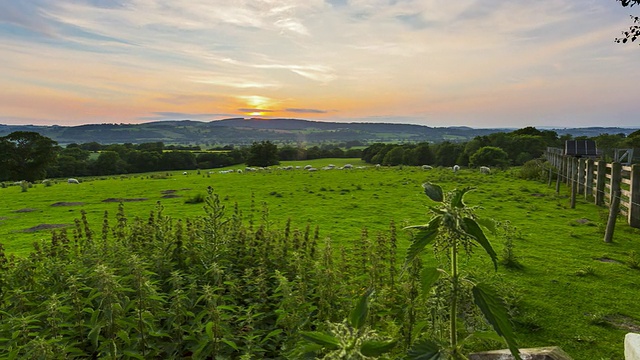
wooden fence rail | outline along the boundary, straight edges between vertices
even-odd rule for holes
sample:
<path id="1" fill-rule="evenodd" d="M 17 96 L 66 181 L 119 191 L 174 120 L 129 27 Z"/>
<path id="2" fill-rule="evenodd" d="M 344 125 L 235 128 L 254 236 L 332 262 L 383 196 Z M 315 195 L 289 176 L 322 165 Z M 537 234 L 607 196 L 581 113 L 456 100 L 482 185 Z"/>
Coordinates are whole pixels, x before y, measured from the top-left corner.
<path id="1" fill-rule="evenodd" d="M 571 186 L 576 185 L 577 195 L 582 195 L 587 199 L 592 199 L 597 206 L 609 206 L 616 195 L 620 198 L 620 211 L 627 219 L 628 224 L 635 228 L 640 228 L 640 164 L 634 164 L 630 166 L 622 166 L 619 162 L 608 163 L 586 158 L 580 158 L 563 155 L 562 149 L 554 148 L 547 148 L 545 156 L 554 169 L 555 167 L 559 180 Z"/>

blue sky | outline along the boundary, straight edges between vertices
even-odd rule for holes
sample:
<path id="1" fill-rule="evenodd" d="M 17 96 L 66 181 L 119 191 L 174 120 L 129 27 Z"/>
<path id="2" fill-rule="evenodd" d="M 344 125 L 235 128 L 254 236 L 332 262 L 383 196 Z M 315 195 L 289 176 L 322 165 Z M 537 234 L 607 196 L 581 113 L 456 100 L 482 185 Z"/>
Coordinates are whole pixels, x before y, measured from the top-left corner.
<path id="1" fill-rule="evenodd" d="M 613 40 L 632 24 L 629 15 L 640 13 L 639 8 L 624 8 L 615 0 L 550 0 L 546 1 L 448 0 L 326 0 L 289 1 L 285 0 L 233 1 L 193 0 L 0 0 L 0 82 L 0 123 L 70 125 L 107 122 L 130 123 L 169 119 L 215 120 L 230 117 L 280 117 L 335 121 L 397 122 L 441 126 L 504 127 L 544 126 L 565 127 L 588 126 L 640 126 L 638 92 L 640 46 L 615 44 Z"/>

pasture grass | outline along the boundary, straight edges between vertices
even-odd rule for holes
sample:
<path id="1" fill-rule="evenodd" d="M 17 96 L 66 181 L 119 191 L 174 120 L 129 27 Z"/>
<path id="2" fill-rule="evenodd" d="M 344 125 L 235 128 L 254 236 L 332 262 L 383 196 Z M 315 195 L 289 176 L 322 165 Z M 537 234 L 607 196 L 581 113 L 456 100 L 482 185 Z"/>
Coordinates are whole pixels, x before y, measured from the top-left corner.
<path id="1" fill-rule="evenodd" d="M 310 172 L 302 170 L 234 173 L 226 174 L 190 171 L 185 176 L 181 172 L 125 175 L 98 179 L 83 179 L 79 186 L 60 181 L 51 186 L 35 185 L 23 193 L 18 185 L 0 189 L 0 243 L 4 244 L 7 253 L 22 256 L 29 253 L 33 242 L 50 237 L 49 231 L 26 232 L 24 230 L 45 225 L 72 225 L 83 209 L 92 228 L 99 231 L 105 211 L 113 218 L 122 199 L 127 218 L 146 218 L 159 201 L 163 206 L 165 215 L 177 218 L 203 216 L 202 205 L 185 203 L 204 194 L 208 186 L 212 187 L 229 210 L 237 203 L 245 219 L 256 222 L 265 221 L 282 229 L 289 218 L 296 228 L 320 226 L 320 236 L 350 249 L 357 243 L 364 227 L 373 236 L 388 229 L 392 219 L 400 229 L 405 226 L 426 223 L 426 207 L 432 205 L 421 189 L 424 181 L 436 182 L 446 190 L 469 186 L 477 187 L 465 197 L 468 204 L 480 207 L 477 212 L 481 217 L 510 222 L 509 233 L 489 237 L 499 255 L 509 235 L 521 268 L 500 267 L 496 274 L 486 256 L 476 256 L 463 266 L 478 278 L 487 277 L 497 286 L 509 307 L 521 347 L 559 346 L 576 359 L 619 359 L 623 357 L 623 340 L 625 332 L 640 331 L 640 272 L 637 268 L 637 254 L 640 250 L 640 231 L 630 228 L 622 218 L 618 219 L 613 243 L 605 244 L 603 240 L 607 211 L 579 198 L 575 210 L 569 207 L 568 187 L 562 186 L 559 196 L 547 184 L 517 179 L 517 168 L 484 175 L 472 170 L 463 170 L 456 174 L 447 169 L 424 170 L 407 166 Z M 340 166 L 348 162 L 358 167 L 365 164 L 355 159 L 323 159 L 303 162 L 286 162 L 281 165 L 311 165 L 319 168 L 330 163 Z M 400 254 L 404 254 L 411 234 L 399 231 Z M 430 253 L 424 259 L 434 261 Z"/>

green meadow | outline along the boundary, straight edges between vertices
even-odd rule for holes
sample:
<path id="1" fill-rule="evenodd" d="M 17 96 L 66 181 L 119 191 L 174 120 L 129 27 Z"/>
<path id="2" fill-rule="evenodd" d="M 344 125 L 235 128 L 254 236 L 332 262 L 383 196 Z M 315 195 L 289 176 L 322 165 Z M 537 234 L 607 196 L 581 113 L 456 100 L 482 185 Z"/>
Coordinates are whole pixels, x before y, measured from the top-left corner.
<path id="1" fill-rule="evenodd" d="M 0 189 L 0 239 L 6 254 L 24 258 L 32 251 L 34 242 L 48 242 L 54 227 L 73 229 L 83 210 L 90 226 L 99 234 L 105 217 L 113 224 L 121 203 L 128 221 L 145 220 L 161 206 L 164 215 L 177 219 L 204 217 L 203 203 L 197 200 L 205 196 L 210 186 L 229 213 L 237 206 L 244 222 L 250 224 L 266 224 L 273 229 L 283 229 L 289 220 L 292 227 L 302 231 L 308 226 L 319 229 L 320 247 L 328 237 L 335 248 L 343 248 L 348 255 L 354 252 L 365 228 L 371 237 L 388 232 L 392 221 L 398 229 L 398 262 L 402 261 L 412 235 L 402 227 L 428 222 L 427 208 L 433 204 L 423 192 L 422 183 L 429 181 L 440 185 L 446 190 L 471 186 L 475 188 L 465 199 L 467 204 L 478 207 L 478 216 L 499 221 L 503 230 L 489 237 L 497 253 L 502 256 L 507 240 L 511 239 L 512 255 L 522 267 L 501 267 L 494 273 L 490 260 L 484 256 L 475 256 L 464 261 L 463 268 L 479 277 L 487 278 L 498 290 L 508 307 L 520 347 L 559 346 L 576 359 L 623 359 L 623 336 L 630 331 L 640 331 L 640 271 L 638 267 L 640 248 L 640 231 L 629 227 L 622 217 L 618 219 L 613 243 L 605 244 L 603 240 L 607 211 L 580 197 L 574 210 L 569 207 L 568 187 L 563 185 L 559 194 L 545 183 L 518 179 L 518 168 L 482 175 L 476 170 L 464 169 L 455 175 L 450 169 L 423 170 L 417 167 L 372 167 L 357 159 L 323 159 L 303 162 L 285 162 L 280 166 L 315 166 L 318 171 L 268 169 L 263 171 L 220 174 L 222 169 L 164 173 L 131 174 L 114 177 L 82 179 L 80 184 L 69 184 L 64 180 L 54 181 L 51 186 L 36 184 L 24 190 L 18 185 Z M 340 167 L 347 163 L 354 165 L 352 170 L 320 170 L 330 164 Z M 436 261 L 428 250 L 423 261 Z"/>

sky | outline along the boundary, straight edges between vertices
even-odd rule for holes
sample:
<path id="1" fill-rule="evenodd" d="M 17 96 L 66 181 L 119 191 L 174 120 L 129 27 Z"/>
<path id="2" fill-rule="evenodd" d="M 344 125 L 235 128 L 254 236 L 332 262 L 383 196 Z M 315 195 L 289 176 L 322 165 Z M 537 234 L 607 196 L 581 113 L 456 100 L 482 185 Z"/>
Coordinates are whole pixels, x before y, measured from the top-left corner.
<path id="1" fill-rule="evenodd" d="M 75 125 L 94 123 L 132 123 L 185 119 L 208 121 L 233 117 L 290 118 L 344 122 L 383 122 L 485 128 L 620 126 L 639 127 L 640 45 L 616 44 L 613 40 L 632 25 L 630 15 L 640 15 L 640 7 L 626 8 L 614 0 L 542 0 L 530 1 L 468 0 L 133 0 L 0 0 L 0 124 Z"/>

